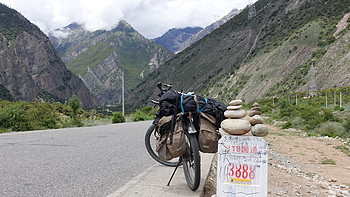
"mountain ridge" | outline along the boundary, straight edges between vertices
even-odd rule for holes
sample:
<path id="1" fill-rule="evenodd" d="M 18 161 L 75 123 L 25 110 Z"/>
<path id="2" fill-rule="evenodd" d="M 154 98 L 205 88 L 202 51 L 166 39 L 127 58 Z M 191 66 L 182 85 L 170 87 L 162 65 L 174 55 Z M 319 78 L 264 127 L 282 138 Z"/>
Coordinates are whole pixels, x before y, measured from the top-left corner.
<path id="1" fill-rule="evenodd" d="M 155 84 L 160 81 L 174 84 L 175 89 L 187 91 L 194 91 L 204 96 L 213 97 L 226 102 L 236 98 L 244 99 L 245 103 L 264 96 L 283 95 L 295 91 L 305 90 L 309 76 L 310 62 L 315 61 L 315 69 L 328 58 L 335 56 L 345 61 L 349 50 L 344 46 L 339 49 L 341 53 L 333 54 L 329 50 L 349 33 L 348 26 L 343 32 L 343 37 L 336 38 L 332 35 L 336 30 L 335 26 L 343 18 L 345 14 L 350 12 L 349 7 L 350 2 L 315 0 L 291 0 L 287 1 L 277 0 L 259 0 L 254 4 L 256 11 L 256 17 L 249 18 L 249 6 L 230 20 L 197 42 L 178 54 L 157 71 L 151 74 L 135 89 L 128 99 L 130 108 L 138 108 L 151 99 L 156 98 L 156 91 Z M 349 67 L 343 63 L 334 64 L 337 60 L 333 58 L 333 62 L 328 62 L 328 65 L 337 65 L 343 73 Z M 337 81 L 343 77 L 340 73 L 332 75 L 332 72 L 326 72 L 330 76 Z M 326 79 L 320 76 L 325 73 L 316 71 L 316 81 Z M 326 88 L 322 86 L 317 82 L 317 88 Z"/>
<path id="2" fill-rule="evenodd" d="M 185 28 L 174 28 L 170 29 L 160 37 L 152 39 L 152 41 L 153 41 L 158 44 L 164 46 L 174 53 L 176 53 L 180 48 L 184 42 L 194 35 L 201 31 L 204 28 L 198 27 L 187 27 Z"/>
<path id="3" fill-rule="evenodd" d="M 51 35 L 50 38 L 54 43 L 61 57 L 69 69 L 80 77 L 91 91 L 103 105 L 117 104 L 121 102 L 122 78 L 121 78 L 123 71 L 125 74 L 125 82 L 126 95 L 142 78 L 142 77 L 157 69 L 161 63 L 174 56 L 170 51 L 163 47 L 154 43 L 140 34 L 129 24 L 125 21 L 121 20 L 116 27 L 108 31 L 104 30 L 98 30 L 94 32 L 90 32 L 84 29 L 83 25 L 73 24 L 69 25 L 65 28 L 62 28 L 62 31 L 67 33 L 66 37 L 58 38 Z M 74 30 L 70 29 L 73 25 Z"/>
<path id="4" fill-rule="evenodd" d="M 220 19 L 213 23 L 209 25 L 197 33 L 188 38 L 188 39 L 181 44 L 179 48 L 175 53 L 179 53 L 180 52 L 186 48 L 190 46 L 202 38 L 216 29 L 229 20 L 240 12 L 241 10 L 236 9 L 232 9 L 229 13 Z"/>
<path id="5" fill-rule="evenodd" d="M 16 11 L 0 3 L 0 57 L 1 61 L 0 68 L 2 71 L 0 74 L 0 84 L 2 88 L 7 90 L 2 91 L 1 98 L 17 101 L 18 100 L 34 101 L 38 99 L 46 101 L 63 101 L 68 99 L 75 93 L 85 107 L 93 107 L 98 105 L 97 101 L 81 80 L 68 70 L 56 52 L 47 36 L 37 27 Z"/>

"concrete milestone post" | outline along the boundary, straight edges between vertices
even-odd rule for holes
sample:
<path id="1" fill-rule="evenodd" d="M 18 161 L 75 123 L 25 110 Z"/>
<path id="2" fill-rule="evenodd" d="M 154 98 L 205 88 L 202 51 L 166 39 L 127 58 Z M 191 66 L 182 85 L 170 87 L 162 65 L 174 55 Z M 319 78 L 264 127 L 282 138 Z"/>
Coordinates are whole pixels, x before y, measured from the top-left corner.
<path id="1" fill-rule="evenodd" d="M 228 113 L 225 112 L 225 116 L 229 119 L 224 120 L 221 125 L 222 129 L 226 132 L 219 141 L 218 146 L 217 179 L 217 197 L 267 197 L 268 143 L 261 137 L 267 135 L 268 131 L 265 125 L 263 125 L 263 120 L 261 116 L 261 107 L 256 103 L 254 104 L 252 110 L 248 113 L 251 117 L 249 121 L 242 118 L 246 115 L 231 115 L 237 112 L 241 112 L 241 107 L 242 101 L 238 100 L 230 101 L 230 105 L 228 108 Z M 242 135 L 249 132 L 251 129 L 253 136 Z"/>
<path id="2" fill-rule="evenodd" d="M 251 136 L 230 136 L 226 135 L 219 140 L 218 155 L 217 178 L 217 197 L 239 197 L 243 196 L 256 197 L 262 197 L 267 196 L 267 172 L 268 156 L 267 143 L 263 138 Z"/>

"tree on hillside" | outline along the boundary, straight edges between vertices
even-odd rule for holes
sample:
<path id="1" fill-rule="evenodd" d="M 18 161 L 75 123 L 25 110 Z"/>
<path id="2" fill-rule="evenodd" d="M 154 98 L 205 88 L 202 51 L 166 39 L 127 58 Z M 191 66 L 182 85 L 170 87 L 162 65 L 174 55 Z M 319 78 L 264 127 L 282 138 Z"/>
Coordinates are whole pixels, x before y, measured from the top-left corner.
<path id="1" fill-rule="evenodd" d="M 80 102 L 76 95 L 74 93 L 73 96 L 69 99 L 68 106 L 70 106 L 72 108 L 73 112 L 73 116 L 76 116 L 77 112 L 77 111 L 80 107 Z"/>
<path id="2" fill-rule="evenodd" d="M 71 107 L 73 111 L 72 118 L 72 124 L 78 126 L 78 127 L 83 126 L 83 124 L 80 118 L 78 117 L 77 112 L 80 107 L 80 102 L 76 95 L 74 93 L 73 96 L 69 99 L 68 106 L 70 106 Z"/>

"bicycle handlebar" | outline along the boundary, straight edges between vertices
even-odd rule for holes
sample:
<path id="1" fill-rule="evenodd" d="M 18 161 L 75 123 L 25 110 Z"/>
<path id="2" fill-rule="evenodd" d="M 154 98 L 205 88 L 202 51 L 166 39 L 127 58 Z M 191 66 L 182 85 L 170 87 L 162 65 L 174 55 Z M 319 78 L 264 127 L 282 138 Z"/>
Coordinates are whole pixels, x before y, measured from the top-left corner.
<path id="1" fill-rule="evenodd" d="M 172 85 L 170 84 L 162 84 L 160 81 L 159 83 L 158 81 L 157 86 L 161 92 L 159 95 L 159 97 L 165 93 L 163 92 L 165 92 L 169 91 L 172 87 Z M 166 88 L 163 88 L 164 87 Z"/>
<path id="2" fill-rule="evenodd" d="M 152 103 L 156 105 L 159 105 L 159 101 L 151 100 Z"/>

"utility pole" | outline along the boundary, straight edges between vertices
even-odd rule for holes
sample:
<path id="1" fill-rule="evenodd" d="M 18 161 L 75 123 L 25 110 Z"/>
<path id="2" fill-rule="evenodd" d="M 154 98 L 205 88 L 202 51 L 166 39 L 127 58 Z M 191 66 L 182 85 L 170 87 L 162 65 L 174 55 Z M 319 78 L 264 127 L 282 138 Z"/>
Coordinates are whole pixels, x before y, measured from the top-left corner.
<path id="1" fill-rule="evenodd" d="M 336 106 L 336 92 L 334 92 L 334 106 Z"/>
<path id="2" fill-rule="evenodd" d="M 340 92 L 340 108 L 342 108 L 342 92 Z"/>
<path id="3" fill-rule="evenodd" d="M 309 72 L 311 76 L 310 77 L 309 93 L 309 95 L 310 97 L 317 96 L 317 90 L 316 86 L 315 73 L 314 62 L 312 62 L 311 65 Z"/>
<path id="4" fill-rule="evenodd" d="M 124 86 L 124 71 L 122 71 L 122 111 L 123 117 L 125 115 L 124 106 L 124 90 L 125 92 L 124 88 L 125 84 Z"/>

